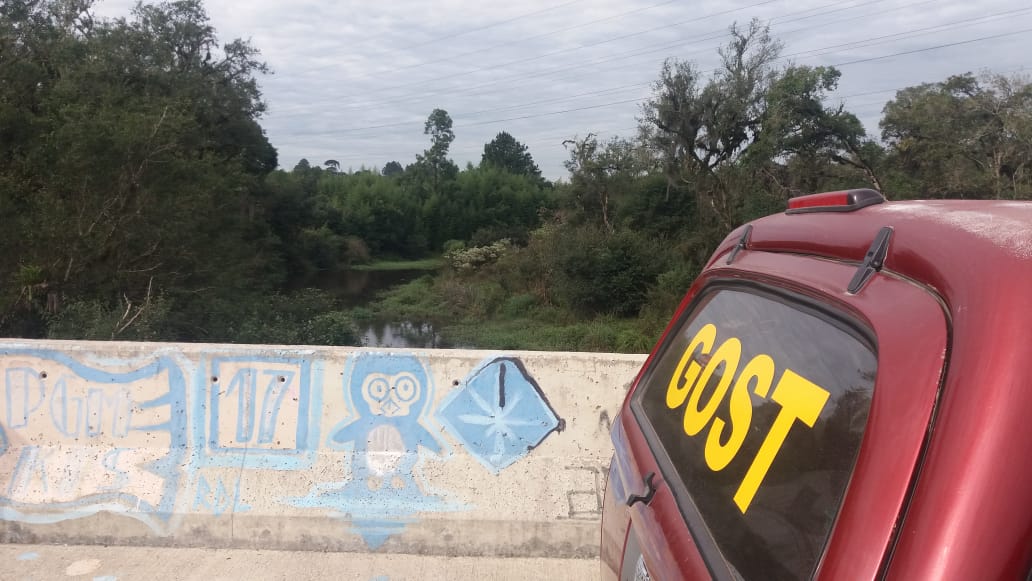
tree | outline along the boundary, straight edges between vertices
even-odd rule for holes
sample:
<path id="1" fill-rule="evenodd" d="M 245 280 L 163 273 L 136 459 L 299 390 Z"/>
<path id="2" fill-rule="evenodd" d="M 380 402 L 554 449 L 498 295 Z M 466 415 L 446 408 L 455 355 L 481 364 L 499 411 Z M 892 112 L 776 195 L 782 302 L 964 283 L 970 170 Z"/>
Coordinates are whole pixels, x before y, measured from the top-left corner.
<path id="1" fill-rule="evenodd" d="M 736 186 L 734 173 L 729 171 L 755 140 L 760 129 L 764 108 L 764 97 L 774 78 L 773 62 L 779 57 L 783 45 L 770 36 L 768 27 L 754 20 L 744 30 L 735 25 L 730 28 L 731 40 L 719 51 L 721 62 L 711 79 L 704 84 L 701 74 L 693 63 L 667 60 L 664 64 L 652 98 L 643 105 L 641 123 L 643 136 L 663 157 L 670 177 L 688 182 L 720 225 L 727 230 L 738 221 L 737 212 L 742 201 L 741 192 Z"/>
<path id="2" fill-rule="evenodd" d="M 452 128 L 452 120 L 446 111 L 441 109 L 434 109 L 425 123 L 424 134 L 430 136 L 431 144 L 429 149 L 425 150 L 423 154 L 417 157 L 417 165 L 429 183 L 426 184 L 429 196 L 441 196 L 443 183 L 454 178 L 458 171 L 457 166 L 447 157 L 449 148 L 455 137 Z"/>
<path id="3" fill-rule="evenodd" d="M 276 154 L 256 121 L 265 108 L 254 77 L 266 71 L 254 48 L 241 40 L 220 45 L 199 0 L 188 0 L 136 6 L 131 19 L 97 20 L 90 14 L 90 1 L 16 0 L 1 5 L 0 32 L 0 122 L 5 128 L 0 150 L 0 191 L 7 235 L 0 238 L 0 273 L 19 273 L 19 286 L 0 286 L 0 330 L 35 316 L 57 317 L 69 305 L 90 303 L 115 314 L 110 336 L 127 336 L 162 304 L 178 315 L 167 319 L 167 338 L 203 336 L 205 323 L 184 313 L 219 296 L 261 291 L 281 276 L 259 200 L 260 183 L 276 164 Z"/>
<path id="4" fill-rule="evenodd" d="M 919 197 L 1032 198 L 1032 85 L 1025 78 L 986 74 L 978 78 L 970 73 L 951 77 L 944 81 L 902 89 L 885 107 L 881 126 L 883 140 L 888 144 L 891 164 L 900 176 L 908 196 Z"/>
<path id="5" fill-rule="evenodd" d="M 860 120 L 842 106 L 825 106 L 826 98 L 837 86 L 841 73 L 833 67 L 790 66 L 779 72 L 767 91 L 756 143 L 749 150 L 749 161 L 785 195 L 799 191 L 810 192 L 818 190 L 837 164 L 858 171 L 875 189 L 883 189 L 873 163 L 879 147 L 868 139 Z"/>
<path id="6" fill-rule="evenodd" d="M 323 165 L 327 167 L 327 170 L 333 173 L 339 172 L 340 168 L 340 163 L 336 160 L 331 159 L 325 161 Z"/>
<path id="7" fill-rule="evenodd" d="M 404 173 L 404 169 L 400 163 L 396 161 L 390 161 L 382 168 L 381 174 L 386 177 L 398 177 Z"/>
<path id="8" fill-rule="evenodd" d="M 853 185 L 860 179 L 880 189 L 882 184 L 874 163 L 880 156 L 880 146 L 866 138 L 862 123 L 842 106 L 825 106 L 826 96 L 836 88 L 841 73 L 832 67 L 789 66 L 782 69 L 774 68 L 783 45 L 770 36 L 768 27 L 753 21 L 744 30 L 735 25 L 731 29 L 731 41 L 719 51 L 722 63 L 707 81 L 691 63 L 674 61 L 665 63 L 651 99 L 644 105 L 640 131 L 644 140 L 662 157 L 669 179 L 682 181 L 697 196 L 700 209 L 706 212 L 718 233 L 730 230 L 734 225 L 783 206 L 786 198 L 800 190 L 812 190 L 839 179 Z"/>
<path id="9" fill-rule="evenodd" d="M 534 161 L 526 145 L 521 143 L 508 133 L 504 131 L 499 133 L 493 140 L 485 145 L 481 161 L 481 165 L 492 165 L 503 169 L 517 175 L 522 175 L 540 181 L 541 173 Z"/>
<path id="10" fill-rule="evenodd" d="M 571 174 L 570 185 L 570 200 L 578 216 L 587 222 L 611 232 L 615 231 L 612 204 L 627 194 L 636 180 L 646 175 L 650 167 L 650 161 L 645 150 L 636 146 L 633 142 L 618 137 L 601 143 L 595 135 L 590 134 L 582 139 L 567 140 L 562 143 L 570 152 L 570 159 L 564 163 Z"/>

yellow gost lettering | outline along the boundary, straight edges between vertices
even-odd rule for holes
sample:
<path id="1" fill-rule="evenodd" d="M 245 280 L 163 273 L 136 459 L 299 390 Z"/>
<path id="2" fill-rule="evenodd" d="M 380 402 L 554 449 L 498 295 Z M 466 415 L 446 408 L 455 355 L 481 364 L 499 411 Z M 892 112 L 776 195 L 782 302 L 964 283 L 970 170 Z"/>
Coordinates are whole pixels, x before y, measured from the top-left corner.
<path id="1" fill-rule="evenodd" d="M 782 375 L 770 398 L 780 404 L 781 409 L 733 498 L 742 513 L 746 512 L 793 425 L 797 419 L 812 428 L 829 397 L 829 392 L 792 371 L 787 369 Z"/>
<path id="2" fill-rule="evenodd" d="M 705 459 L 710 469 L 716 472 L 724 469 L 738 453 L 748 432 L 752 417 L 752 402 L 748 391 L 749 383 L 756 378 L 755 392 L 765 396 L 769 390 L 774 378 L 775 366 L 773 359 L 769 355 L 762 354 L 755 357 L 745 366 L 732 389 L 729 405 L 731 429 L 726 444 L 719 444 L 724 437 L 725 421 L 719 418 L 714 419 L 706 440 L 705 449 Z"/>
<path id="3" fill-rule="evenodd" d="M 724 398 L 737 370 L 741 354 L 741 342 L 736 338 L 728 338 L 717 350 L 706 365 L 698 379 L 685 408 L 683 425 L 685 433 L 689 436 L 693 436 L 697 434 L 707 425 L 714 415 L 718 406 Z M 723 373 L 712 395 L 703 409 L 699 409 L 700 401 L 704 390 L 712 376 L 721 363 L 725 363 Z"/>
<path id="4" fill-rule="evenodd" d="M 701 369 L 700 365 L 693 360 L 696 349 L 702 347 L 701 354 L 709 354 L 716 339 L 716 326 L 712 324 L 707 324 L 698 331 L 684 352 L 669 383 L 666 395 L 666 403 L 669 409 L 675 409 L 681 406 L 684 402 L 695 383 Z"/>

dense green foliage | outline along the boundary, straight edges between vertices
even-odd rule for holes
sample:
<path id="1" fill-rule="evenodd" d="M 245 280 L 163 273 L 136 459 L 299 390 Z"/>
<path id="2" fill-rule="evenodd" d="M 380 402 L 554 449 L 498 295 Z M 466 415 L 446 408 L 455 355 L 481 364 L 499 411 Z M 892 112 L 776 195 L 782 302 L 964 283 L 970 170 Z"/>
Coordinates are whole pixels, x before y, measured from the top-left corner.
<path id="1" fill-rule="evenodd" d="M 287 291 L 315 273 L 336 271 L 380 257 L 419 259 L 438 254 L 447 242 L 523 237 L 539 223 L 539 209 L 552 206 L 552 192 L 535 174 L 519 175 L 490 164 L 460 172 L 447 154 L 454 135 L 447 111 L 433 110 L 425 127 L 431 145 L 409 167 L 389 162 L 381 172 L 342 173 L 335 159 L 316 167 L 303 159 L 292 171 L 277 170 L 277 154 L 258 123 L 265 108 L 256 78 L 267 70 L 254 47 L 240 40 L 220 45 L 200 0 L 182 0 L 137 6 L 128 19 L 100 20 L 90 15 L 91 0 L 11 0 L 0 5 L 0 219 L 5 226 L 0 238 L 0 334 L 17 336 L 269 342 L 355 343 L 357 338 L 348 314 L 326 293 Z"/>
<path id="2" fill-rule="evenodd" d="M 638 138 L 601 141 L 592 135 L 568 141 L 570 179 L 556 186 L 559 206 L 549 222 L 531 233 L 528 243 L 503 249 L 473 248 L 463 250 L 468 260 L 452 263 L 452 269 L 434 281 L 420 281 L 420 301 L 409 301 L 406 317 L 446 313 L 452 337 L 486 347 L 646 350 L 654 341 L 713 248 L 738 224 L 782 209 L 793 195 L 844 188 L 875 187 L 892 199 L 937 198 L 1032 199 L 1032 85 L 1022 79 L 966 74 L 942 82 L 900 90 L 886 105 L 880 142 L 868 136 L 859 120 L 841 106 L 829 106 L 826 96 L 835 90 L 841 73 L 832 67 L 775 66 L 782 48 L 759 23 L 731 29 L 732 40 L 720 51 L 722 66 L 706 77 L 690 62 L 671 60 L 664 64 L 650 99 L 643 105 Z M 379 306 L 390 313 L 394 302 L 385 299 Z M 590 324 L 609 332 L 587 334 Z"/>
<path id="3" fill-rule="evenodd" d="M 102 21 L 91 16 L 91 0 L 8 0 L 0 5 L 0 290 L 0 336 L 350 344 L 358 342 L 355 321 L 372 313 L 348 311 L 326 291 L 296 290 L 317 273 L 334 273 L 384 260 L 440 260 L 442 270 L 389 293 L 370 308 L 383 317 L 436 322 L 453 342 L 483 347 L 644 351 L 650 345 L 713 248 L 731 229 L 747 220 L 782 209 L 793 194 L 848 187 L 877 187 L 891 199 L 959 197 L 989 199 L 1032 199 L 1032 86 L 1026 79 L 966 74 L 900 91 L 886 104 L 876 140 L 846 108 L 828 104 L 841 72 L 829 67 L 780 66 L 781 44 L 756 22 L 734 27 L 716 70 L 704 75 L 693 63 L 672 59 L 663 65 L 650 98 L 642 104 L 638 136 L 603 140 L 590 133 L 567 142 L 569 177 L 552 184 L 544 180 L 527 147 L 503 130 L 485 146 L 481 162 L 461 169 L 448 157 L 455 136 L 451 116 L 440 108 L 429 113 L 424 130 L 425 150 L 407 165 L 391 160 L 378 170 L 343 171 L 335 159 L 278 170 L 278 157 L 259 123 L 265 108 L 256 80 L 266 71 L 256 48 L 240 40 L 220 44 L 199 0 L 180 0 L 136 7 L 129 18 Z"/>

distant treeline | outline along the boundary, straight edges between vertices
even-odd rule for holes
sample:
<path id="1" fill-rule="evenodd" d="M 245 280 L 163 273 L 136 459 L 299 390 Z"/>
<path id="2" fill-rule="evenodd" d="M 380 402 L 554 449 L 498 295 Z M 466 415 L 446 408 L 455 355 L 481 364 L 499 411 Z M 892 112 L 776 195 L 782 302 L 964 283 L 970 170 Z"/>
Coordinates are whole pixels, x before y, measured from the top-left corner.
<path id="1" fill-rule="evenodd" d="M 0 5 L 0 329 L 0 336 L 347 344 L 356 342 L 352 317 L 321 291 L 285 292 L 291 281 L 382 257 L 413 258 L 445 253 L 451 266 L 433 281 L 419 282 L 425 316 L 446 317 L 455 322 L 522 317 L 526 324 L 573 324 L 598 318 L 636 321 L 619 336 L 559 344 L 572 348 L 642 350 L 715 245 L 736 224 L 783 208 L 793 194 L 852 187 L 877 187 L 891 199 L 954 197 L 1016 199 L 1032 198 L 1032 85 L 1024 78 L 967 74 L 900 90 L 884 107 L 879 137 L 868 136 L 857 117 L 829 98 L 841 75 L 834 67 L 778 66 L 782 45 L 758 22 L 732 28 L 717 71 L 705 75 L 689 61 L 667 60 L 641 113 L 639 135 L 602 141 L 589 132 L 567 142 L 569 177 L 552 184 L 543 179 L 526 146 L 504 131 L 485 146 L 481 163 L 460 169 L 448 156 L 454 133 L 447 111 L 433 109 L 424 128 L 425 152 L 404 165 L 396 159 L 377 169 L 344 172 L 333 159 L 283 170 L 259 122 L 265 107 L 256 80 L 266 70 L 255 47 L 240 40 L 220 45 L 200 0 L 139 4 L 127 19 L 93 18 L 90 0 L 8 0 Z"/>

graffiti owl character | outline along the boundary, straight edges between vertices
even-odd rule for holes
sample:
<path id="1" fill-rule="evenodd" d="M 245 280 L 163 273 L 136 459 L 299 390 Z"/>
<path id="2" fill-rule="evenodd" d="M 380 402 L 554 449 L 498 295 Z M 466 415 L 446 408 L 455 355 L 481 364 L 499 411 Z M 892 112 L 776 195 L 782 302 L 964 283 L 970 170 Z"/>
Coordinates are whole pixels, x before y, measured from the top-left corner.
<path id="1" fill-rule="evenodd" d="M 365 486 L 372 493 L 390 490 L 398 491 L 404 495 L 419 494 L 412 475 L 420 446 L 436 453 L 443 451 L 439 441 L 419 422 L 431 400 L 431 387 L 430 380 L 422 364 L 415 358 L 390 354 L 364 353 L 357 356 L 346 388 L 358 418 L 333 432 L 330 437 L 337 444 L 353 443 L 352 478 L 349 486 Z"/>

